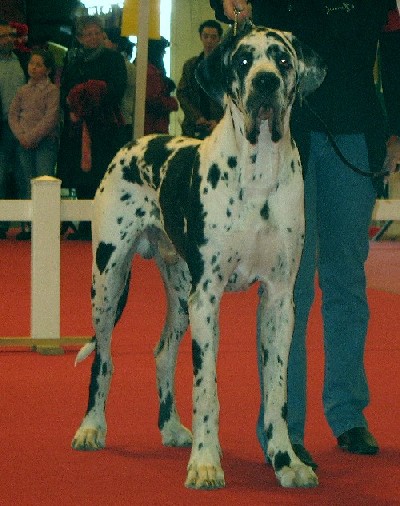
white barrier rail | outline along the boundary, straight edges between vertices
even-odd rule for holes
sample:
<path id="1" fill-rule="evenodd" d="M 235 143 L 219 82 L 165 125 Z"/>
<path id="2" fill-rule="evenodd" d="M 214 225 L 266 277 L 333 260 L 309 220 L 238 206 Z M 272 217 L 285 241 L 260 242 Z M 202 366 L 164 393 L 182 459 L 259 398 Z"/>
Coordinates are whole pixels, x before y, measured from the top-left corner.
<path id="1" fill-rule="evenodd" d="M 0 338 L 0 345 L 9 345 L 34 346 L 43 353 L 57 353 L 62 351 L 61 346 L 69 344 L 78 344 L 87 342 L 89 338 L 82 337 L 74 338 L 60 338 L 60 221 L 91 221 L 93 201 L 89 200 L 71 200 L 61 199 L 61 181 L 55 177 L 44 176 L 32 180 L 32 200 L 0 200 L 0 221 L 32 221 L 31 259 L 31 338 Z"/>
<path id="2" fill-rule="evenodd" d="M 91 221 L 93 201 L 89 200 L 71 200 L 61 199 L 61 181 L 53 177 L 44 176 L 32 180 L 32 200 L 0 200 L 0 221 L 32 221 L 31 268 L 31 336 L 23 338 L 8 338 L 0 337 L 0 345 L 7 346 L 32 346 L 44 353 L 53 353 L 62 352 L 61 346 L 72 344 L 80 344 L 88 341 L 90 337 L 60 338 L 60 222 L 65 221 Z M 400 200 L 377 200 L 373 214 L 373 220 L 389 220 L 400 221 Z"/>

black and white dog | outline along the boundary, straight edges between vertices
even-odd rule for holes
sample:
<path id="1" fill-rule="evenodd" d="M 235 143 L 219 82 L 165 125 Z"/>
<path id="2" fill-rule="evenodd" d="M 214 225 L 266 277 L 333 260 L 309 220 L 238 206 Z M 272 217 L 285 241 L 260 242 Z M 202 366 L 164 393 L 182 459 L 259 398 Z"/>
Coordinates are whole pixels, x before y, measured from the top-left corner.
<path id="1" fill-rule="evenodd" d="M 112 331 L 121 314 L 127 298 L 132 260 L 135 254 L 155 259 L 164 281 L 168 302 L 166 323 L 156 350 L 157 380 L 160 406 L 159 425 L 164 445 L 181 446 L 193 444 L 185 486 L 211 489 L 225 486 L 220 459 L 221 451 L 218 437 L 219 405 L 217 394 L 216 364 L 219 336 L 218 316 L 221 298 L 225 290 L 242 290 L 259 281 L 263 286 L 259 316 L 265 399 L 265 429 L 268 439 L 268 455 L 280 483 L 286 487 L 311 487 L 319 482 L 313 470 L 297 458 L 289 442 L 286 418 L 286 381 L 288 357 L 294 321 L 293 289 L 302 250 L 304 232 L 302 171 L 298 152 L 289 129 L 291 108 L 296 96 L 304 96 L 317 88 L 326 74 L 318 57 L 290 34 L 246 24 L 235 34 L 231 32 L 198 70 L 198 80 L 209 94 L 225 102 L 225 115 L 211 135 L 203 141 L 182 137 L 151 135 L 127 145 L 114 158 L 97 192 L 94 203 L 92 305 L 96 338 L 79 352 L 77 362 L 95 349 L 87 412 L 72 442 L 72 447 L 81 451 L 105 447 L 106 430 L 105 407 L 113 369 L 110 348 Z M 178 345 L 191 321 L 193 364 L 193 435 L 181 424 L 175 403 L 174 378 Z"/>

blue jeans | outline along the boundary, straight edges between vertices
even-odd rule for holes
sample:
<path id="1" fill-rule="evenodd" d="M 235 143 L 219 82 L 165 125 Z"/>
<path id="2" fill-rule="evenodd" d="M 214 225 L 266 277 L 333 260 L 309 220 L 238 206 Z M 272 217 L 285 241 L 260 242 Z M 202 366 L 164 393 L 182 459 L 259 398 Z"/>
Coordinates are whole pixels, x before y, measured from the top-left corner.
<path id="1" fill-rule="evenodd" d="M 31 179 L 37 177 L 46 175 L 50 176 L 54 176 L 58 150 L 58 140 L 51 138 L 44 138 L 34 149 L 25 149 L 20 145 L 18 145 L 17 152 L 19 162 L 15 169 L 15 176 L 18 195 L 20 199 L 31 199 Z"/>
<path id="2" fill-rule="evenodd" d="M 368 231 L 376 195 L 371 179 L 357 174 L 341 162 L 333 150 L 325 134 L 312 131 L 309 156 L 305 179 L 305 219 L 306 227 L 304 248 L 295 287 L 295 325 L 289 359 L 288 372 L 288 421 L 289 435 L 292 443 L 303 444 L 306 418 L 306 381 L 307 371 L 306 340 L 307 326 L 310 309 L 314 300 L 314 288 L 315 274 L 318 269 L 320 287 L 322 291 L 322 307 L 325 361 L 323 397 L 324 413 L 335 437 L 352 428 L 368 426 L 362 410 L 369 404 L 369 394 L 364 365 L 364 350 L 369 317 L 369 312 L 366 294 L 366 281 L 364 265 L 367 258 L 369 247 Z M 351 163 L 365 170 L 369 170 L 367 146 L 363 134 L 337 135 L 335 140 L 342 152 Z M 261 445 L 266 452 L 266 438 L 262 431 L 263 409 L 262 404 L 257 430 Z"/>

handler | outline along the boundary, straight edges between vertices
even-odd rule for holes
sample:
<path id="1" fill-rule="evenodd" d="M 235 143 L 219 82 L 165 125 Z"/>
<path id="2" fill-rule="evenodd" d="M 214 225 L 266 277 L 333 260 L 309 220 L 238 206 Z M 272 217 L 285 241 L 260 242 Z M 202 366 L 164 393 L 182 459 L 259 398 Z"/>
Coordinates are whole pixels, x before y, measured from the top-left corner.
<path id="1" fill-rule="evenodd" d="M 304 249 L 294 293 L 296 322 L 290 355 L 288 375 L 288 418 L 289 434 L 294 450 L 301 460 L 315 469 L 317 465 L 304 447 L 306 408 L 306 334 L 309 312 L 314 299 L 314 281 L 317 268 L 322 295 L 322 311 L 324 327 L 325 368 L 323 398 L 325 416 L 341 449 L 358 454 L 376 454 L 379 450 L 378 443 L 370 431 L 363 411 L 369 403 L 369 393 L 364 364 L 364 353 L 369 316 L 364 265 L 369 249 L 368 232 L 376 196 L 383 190 L 383 178 L 371 176 L 369 172 L 386 170 L 391 173 L 399 169 L 400 156 L 400 23 L 395 0 L 366 1 L 362 2 L 334 0 L 252 0 L 252 7 L 244 0 L 210 0 L 218 19 L 227 22 L 234 19 L 236 9 L 239 23 L 249 16 L 257 24 L 292 32 L 319 53 L 326 61 L 328 72 L 324 82 L 305 104 L 296 108 L 292 117 L 292 131 L 299 148 L 305 173 L 305 207 L 306 229 Z M 383 88 L 388 120 L 387 124 L 375 89 L 373 73 L 378 41 L 380 42 Z M 266 435 L 263 426 L 263 395 L 257 431 L 264 454 L 267 448 Z M 343 156 L 355 167 L 351 168 L 338 155 L 328 137 L 329 131 Z"/>

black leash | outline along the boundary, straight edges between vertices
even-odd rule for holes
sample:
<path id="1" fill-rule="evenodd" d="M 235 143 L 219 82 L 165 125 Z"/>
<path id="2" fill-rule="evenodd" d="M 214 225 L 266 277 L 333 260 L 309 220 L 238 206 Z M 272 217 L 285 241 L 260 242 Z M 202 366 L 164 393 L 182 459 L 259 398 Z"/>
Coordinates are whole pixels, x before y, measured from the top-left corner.
<path id="1" fill-rule="evenodd" d="M 343 154 L 337 144 L 333 135 L 324 121 L 310 106 L 307 100 L 303 98 L 303 104 L 304 102 L 311 113 L 320 123 L 322 125 L 330 143 L 331 143 L 333 149 L 342 162 L 352 170 L 356 173 L 365 177 L 378 178 L 384 176 L 386 176 L 390 174 L 387 169 L 382 169 L 378 171 L 367 171 L 360 168 L 351 163 Z"/>

